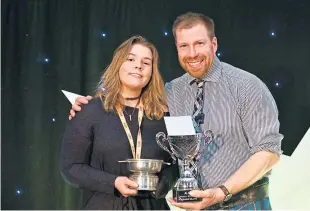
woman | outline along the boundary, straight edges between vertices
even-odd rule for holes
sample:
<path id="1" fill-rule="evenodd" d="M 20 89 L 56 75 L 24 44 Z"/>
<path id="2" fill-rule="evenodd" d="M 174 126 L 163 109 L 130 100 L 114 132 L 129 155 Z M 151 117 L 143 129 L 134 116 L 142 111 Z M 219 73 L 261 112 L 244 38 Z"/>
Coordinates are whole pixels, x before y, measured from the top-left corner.
<path id="1" fill-rule="evenodd" d="M 138 185 L 127 177 L 131 174 L 127 169 L 125 164 L 120 164 L 118 161 L 134 158 L 153 159 L 158 159 L 171 162 L 170 156 L 156 144 L 155 136 L 159 132 L 166 132 L 163 116 L 168 114 L 163 81 L 158 70 L 158 53 L 155 46 L 140 36 L 134 36 L 124 42 L 116 49 L 112 61 L 101 78 L 94 100 L 83 106 L 82 111 L 78 112 L 75 118 L 68 123 L 64 136 L 61 154 L 61 172 L 65 181 L 84 190 L 84 209 L 108 209 L 112 210 L 132 209 L 165 210 L 169 209 L 165 196 L 172 187 L 178 175 L 178 165 L 164 166 L 159 175 L 159 182 L 157 190 L 154 194 L 137 190 Z M 137 142 L 142 146 L 136 148 Z"/>

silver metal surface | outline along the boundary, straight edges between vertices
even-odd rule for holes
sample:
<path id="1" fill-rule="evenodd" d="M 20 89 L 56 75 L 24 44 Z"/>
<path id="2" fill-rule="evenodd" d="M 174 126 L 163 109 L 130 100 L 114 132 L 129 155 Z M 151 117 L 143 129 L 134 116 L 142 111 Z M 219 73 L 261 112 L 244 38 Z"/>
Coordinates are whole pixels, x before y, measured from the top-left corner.
<path id="1" fill-rule="evenodd" d="M 134 172 L 145 172 L 152 173 L 152 174 L 160 172 L 160 169 L 161 171 L 163 161 L 161 160 L 143 159 L 129 159 L 127 163 L 128 169 L 129 171 Z"/>
<path id="2" fill-rule="evenodd" d="M 160 172 L 163 164 L 170 165 L 170 163 L 163 162 L 163 160 L 149 159 L 128 159 L 124 161 L 118 161 L 127 163 L 127 167 L 130 172 L 132 172 L 132 173 L 129 178 L 134 181 L 139 185 L 138 190 L 140 190 L 155 191 L 157 186 L 158 181 L 158 177 L 156 174 Z"/>
<path id="3" fill-rule="evenodd" d="M 195 135 L 181 136 L 166 136 L 166 134 L 162 132 L 156 134 L 156 140 L 159 146 L 163 149 L 169 153 L 174 160 L 178 159 L 182 163 L 181 168 L 181 174 L 179 178 L 175 187 L 176 191 L 198 189 L 198 181 L 193 173 L 189 167 L 190 162 L 192 162 L 194 157 L 200 156 L 206 148 L 211 141 L 207 138 L 207 132 L 203 133 L 199 133 Z"/>
<path id="4" fill-rule="evenodd" d="M 130 179 L 139 184 L 138 190 L 144 190 L 151 191 L 155 191 L 158 183 L 158 176 L 150 174 L 137 173 L 133 173 L 135 174 L 130 175 Z"/>

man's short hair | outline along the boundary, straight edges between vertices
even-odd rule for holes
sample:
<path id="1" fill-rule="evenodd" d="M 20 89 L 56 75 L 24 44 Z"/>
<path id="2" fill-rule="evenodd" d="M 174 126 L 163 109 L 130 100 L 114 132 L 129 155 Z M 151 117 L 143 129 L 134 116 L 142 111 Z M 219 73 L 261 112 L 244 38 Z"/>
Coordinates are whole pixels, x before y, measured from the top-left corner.
<path id="1" fill-rule="evenodd" d="M 207 28 L 209 35 L 209 36 L 212 40 L 213 37 L 215 37 L 215 25 L 213 20 L 209 17 L 199 13 L 191 12 L 187 12 L 177 17 L 173 25 L 173 33 L 175 40 L 176 38 L 176 30 L 181 29 L 187 29 L 192 27 L 198 24 L 202 24 Z"/>

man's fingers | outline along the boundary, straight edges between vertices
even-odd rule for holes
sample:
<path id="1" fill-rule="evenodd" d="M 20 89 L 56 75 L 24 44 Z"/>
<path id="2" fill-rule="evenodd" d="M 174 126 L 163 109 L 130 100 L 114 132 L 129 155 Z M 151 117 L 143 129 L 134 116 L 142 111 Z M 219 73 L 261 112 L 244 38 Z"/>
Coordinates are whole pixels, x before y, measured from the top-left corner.
<path id="1" fill-rule="evenodd" d="M 72 108 L 69 113 L 70 113 L 69 118 L 69 120 L 72 120 L 75 115 L 75 112 Z"/>
<path id="2" fill-rule="evenodd" d="M 210 195 L 208 191 L 206 190 L 207 191 L 196 190 L 192 190 L 194 191 L 190 191 L 189 194 L 193 197 L 203 198 L 207 198 L 211 196 Z"/>
<path id="3" fill-rule="evenodd" d="M 75 117 L 75 112 L 72 108 L 70 111 L 70 115 L 71 117 Z"/>
<path id="4" fill-rule="evenodd" d="M 75 101 L 75 104 L 88 104 L 88 98 L 86 97 L 77 97 Z"/>
<path id="5" fill-rule="evenodd" d="M 177 202 L 173 199 L 173 198 L 168 198 L 167 200 L 172 204 Z"/>
<path id="6" fill-rule="evenodd" d="M 167 200 L 169 201 L 171 205 L 184 209 L 189 210 L 201 210 L 201 209 L 206 207 L 204 201 L 192 202 L 178 202 L 180 203 L 176 202 L 173 198 L 168 198 Z"/>
<path id="7" fill-rule="evenodd" d="M 180 203 L 176 202 L 173 198 L 168 198 L 168 200 L 171 204 L 172 205 L 183 209 L 192 210 L 199 210 L 200 208 L 200 206 L 201 202 L 193 202 L 189 203 L 185 202 Z"/>
<path id="8" fill-rule="evenodd" d="M 192 203 L 185 203 L 181 202 L 183 203 L 171 203 L 171 205 L 178 207 L 182 209 L 189 210 L 198 210 L 202 209 L 200 205 L 200 203 L 199 205 L 197 201 L 197 204 L 194 204 L 194 202 Z"/>
<path id="9" fill-rule="evenodd" d="M 76 111 L 80 111 L 81 109 L 81 107 L 75 104 L 73 104 L 72 107 L 73 110 Z"/>
<path id="10" fill-rule="evenodd" d="M 87 101 L 88 100 L 92 100 L 94 98 L 91 96 L 86 96 Z"/>

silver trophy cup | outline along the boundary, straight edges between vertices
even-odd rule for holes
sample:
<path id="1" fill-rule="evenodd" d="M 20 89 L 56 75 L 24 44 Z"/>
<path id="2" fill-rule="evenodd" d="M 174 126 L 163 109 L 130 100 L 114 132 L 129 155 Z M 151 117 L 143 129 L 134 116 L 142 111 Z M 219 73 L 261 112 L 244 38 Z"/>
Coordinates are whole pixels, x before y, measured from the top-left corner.
<path id="1" fill-rule="evenodd" d="M 181 162 L 180 177 L 177 182 L 175 187 L 173 189 L 173 198 L 178 202 L 187 202 L 200 201 L 200 198 L 192 197 L 188 194 L 191 190 L 195 190 L 199 189 L 198 182 L 189 166 L 195 157 L 197 158 L 204 150 L 208 145 L 210 140 L 208 132 L 202 133 L 197 133 L 196 135 L 180 136 L 170 136 L 166 137 L 165 133 L 161 132 L 156 135 L 156 141 L 159 146 L 170 154 L 175 162 L 177 158 Z M 194 166 L 198 165 L 194 162 Z"/>
<path id="2" fill-rule="evenodd" d="M 138 190 L 151 191 L 155 191 L 158 183 L 159 178 L 158 178 L 157 174 L 161 171 L 162 167 L 163 164 L 170 165 L 170 163 L 167 163 L 161 160 L 151 159 L 128 159 L 124 161 L 118 161 L 121 162 L 127 163 L 127 167 L 131 174 L 129 178 L 130 179 L 135 182 L 139 185 Z"/>

